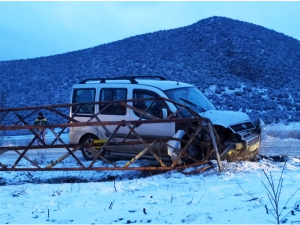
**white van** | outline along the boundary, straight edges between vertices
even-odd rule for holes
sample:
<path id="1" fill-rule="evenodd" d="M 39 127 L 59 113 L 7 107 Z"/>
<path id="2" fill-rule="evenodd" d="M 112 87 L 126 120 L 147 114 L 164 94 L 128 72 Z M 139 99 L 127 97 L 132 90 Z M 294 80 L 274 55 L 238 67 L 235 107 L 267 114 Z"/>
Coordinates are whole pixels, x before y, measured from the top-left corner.
<path id="1" fill-rule="evenodd" d="M 218 149 L 222 159 L 233 160 L 254 160 L 257 154 L 260 146 L 260 133 L 263 123 L 260 119 L 256 125 L 251 121 L 247 114 L 241 112 L 225 111 L 216 110 L 215 106 L 193 85 L 176 81 L 169 81 L 162 77 L 146 76 L 127 77 L 88 79 L 74 85 L 71 92 L 71 103 L 99 102 L 104 102 L 103 104 L 87 105 L 79 110 L 77 106 L 70 109 L 70 117 L 76 112 L 75 119 L 81 122 L 85 122 L 90 119 L 92 112 L 96 113 L 100 112 L 98 118 L 102 121 L 123 121 L 138 120 L 141 115 L 137 112 L 127 107 L 121 106 L 117 104 L 107 107 L 110 101 L 124 100 L 133 99 L 128 104 L 138 109 L 145 110 L 154 101 L 133 101 L 136 99 L 148 99 L 158 97 L 163 97 L 184 104 L 188 106 L 201 116 L 210 119 L 220 138 L 221 142 Z M 94 143 L 95 140 L 107 140 L 114 130 L 116 126 L 82 126 L 80 127 L 71 127 L 69 131 L 69 138 L 70 144 L 85 143 Z M 175 137 L 182 138 L 185 134 L 182 130 L 178 130 L 178 126 L 174 123 L 158 123 L 156 124 L 143 124 L 135 128 L 136 132 L 143 137 L 151 137 L 152 139 L 164 137 Z M 179 108 L 171 102 L 160 100 L 149 109 L 155 117 L 166 118 L 165 114 L 173 113 Z M 111 147 L 105 149 L 105 154 L 113 154 L 121 156 L 135 156 L 142 150 L 138 145 L 122 146 Z M 99 149 L 83 148 L 81 150 L 83 155 L 86 160 L 92 160 Z M 119 129 L 115 137 L 121 139 L 128 134 L 128 128 L 125 126 Z M 171 157 L 170 149 L 166 148 L 160 151 L 161 157 Z M 191 117 L 191 115 L 187 110 L 183 110 L 177 115 L 183 118 Z"/>

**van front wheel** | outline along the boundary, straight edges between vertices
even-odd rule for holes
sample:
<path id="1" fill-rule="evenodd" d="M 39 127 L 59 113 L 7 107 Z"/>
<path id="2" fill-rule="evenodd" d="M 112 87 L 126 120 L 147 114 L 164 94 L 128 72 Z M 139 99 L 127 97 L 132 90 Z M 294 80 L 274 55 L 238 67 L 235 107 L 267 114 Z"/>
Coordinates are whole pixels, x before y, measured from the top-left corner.
<path id="1" fill-rule="evenodd" d="M 84 147 L 84 145 L 81 149 L 82 154 L 85 159 L 90 161 L 94 159 L 98 152 L 102 150 L 101 148 L 88 147 Z M 81 142 L 81 144 L 93 144 L 94 142 L 94 140 L 99 140 L 99 138 L 94 135 L 87 135 L 86 138 L 85 136 Z M 103 153 L 100 155 L 104 155 L 104 151 Z"/>

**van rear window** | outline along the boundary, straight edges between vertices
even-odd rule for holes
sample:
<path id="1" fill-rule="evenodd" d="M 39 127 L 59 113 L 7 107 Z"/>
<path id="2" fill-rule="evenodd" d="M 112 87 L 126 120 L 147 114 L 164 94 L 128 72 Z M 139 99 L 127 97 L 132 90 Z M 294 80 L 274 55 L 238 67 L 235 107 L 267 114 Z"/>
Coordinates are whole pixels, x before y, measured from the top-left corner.
<path id="1" fill-rule="evenodd" d="M 72 103 L 81 103 L 94 102 L 95 100 L 96 89 L 92 88 L 88 88 L 86 89 L 74 89 L 73 94 Z M 95 106 L 94 104 L 82 104 L 80 108 L 78 112 L 78 113 L 91 114 L 94 112 Z M 72 113 L 74 113 L 77 109 L 80 106 L 73 106 L 72 109 Z"/>

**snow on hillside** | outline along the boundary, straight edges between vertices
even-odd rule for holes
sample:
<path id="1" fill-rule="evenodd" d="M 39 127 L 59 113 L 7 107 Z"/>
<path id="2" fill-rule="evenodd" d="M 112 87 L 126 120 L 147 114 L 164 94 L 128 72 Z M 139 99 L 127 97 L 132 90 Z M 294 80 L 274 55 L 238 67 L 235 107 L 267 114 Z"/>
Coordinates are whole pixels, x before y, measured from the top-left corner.
<path id="1" fill-rule="evenodd" d="M 217 163 L 213 161 L 213 168 L 203 172 L 187 174 L 198 168 L 190 168 L 183 171 L 173 171 L 161 173 L 154 173 L 138 171 L 87 171 L 81 172 L 77 171 L 53 172 L 0 172 L 0 224 L 127 224 L 131 223 L 140 224 L 203 224 L 264 224 L 275 223 L 274 213 L 266 187 L 270 188 L 267 177 L 272 178 L 276 189 L 285 162 L 275 162 L 269 159 L 261 159 L 257 162 L 236 162 L 232 163 L 222 162 L 224 169 L 223 173 L 218 171 Z M 300 162 L 299 157 L 287 157 L 286 167 L 283 173 L 283 179 L 282 190 L 279 196 L 279 208 L 281 212 L 282 223 L 300 224 L 300 190 Z M 266 171 L 267 175 L 262 171 Z"/>

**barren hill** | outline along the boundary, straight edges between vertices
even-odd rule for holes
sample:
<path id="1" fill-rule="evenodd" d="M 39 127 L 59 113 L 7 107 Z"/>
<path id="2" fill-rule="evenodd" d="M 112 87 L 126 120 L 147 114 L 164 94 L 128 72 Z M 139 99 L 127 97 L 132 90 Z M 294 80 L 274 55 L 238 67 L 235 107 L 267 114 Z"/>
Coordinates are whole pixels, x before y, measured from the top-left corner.
<path id="1" fill-rule="evenodd" d="M 252 119 L 261 118 L 267 123 L 283 121 L 300 121 L 300 87 L 297 82 L 300 74 L 300 41 L 285 35 L 258 25 L 222 17 L 211 17 L 197 22 L 189 26 L 139 35 L 114 42 L 90 48 L 63 54 L 24 60 L 0 61 L 1 90 L 0 107 L 18 107 L 38 105 L 49 105 L 69 102 L 69 95 L 72 84 L 87 78 L 109 77 L 131 75 L 157 75 L 164 76 L 169 79 L 192 83 L 199 87 L 219 109 L 239 110 L 247 112 Z"/>

